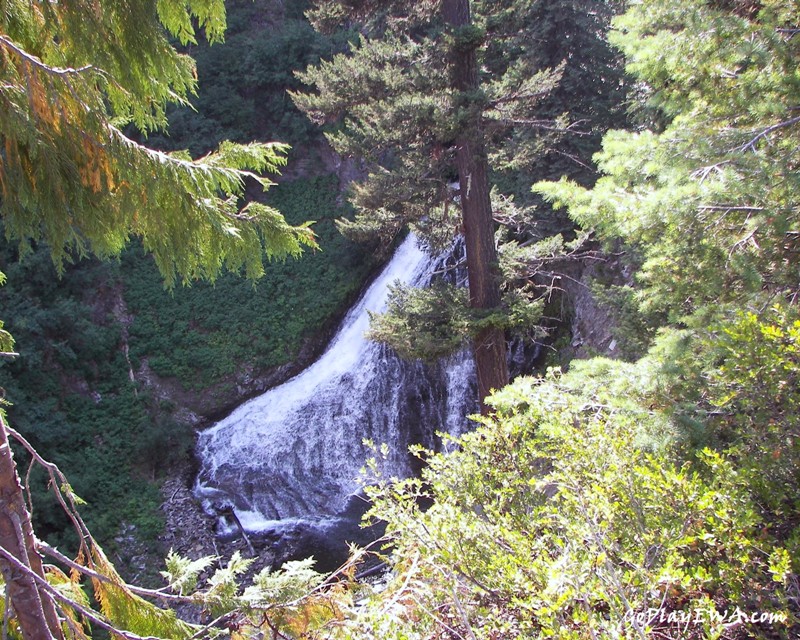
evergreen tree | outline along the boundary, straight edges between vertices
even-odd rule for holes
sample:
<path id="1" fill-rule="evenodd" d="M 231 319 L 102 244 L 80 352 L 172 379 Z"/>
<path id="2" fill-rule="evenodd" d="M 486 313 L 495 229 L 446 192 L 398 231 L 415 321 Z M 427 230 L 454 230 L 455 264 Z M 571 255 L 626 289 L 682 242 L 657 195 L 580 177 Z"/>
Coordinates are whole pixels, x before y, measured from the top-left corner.
<path id="1" fill-rule="evenodd" d="M 797 34 L 798 11 L 795 4 L 781 0 L 763 3 L 667 1 L 639 3 L 618 19 L 611 39 L 626 54 L 628 71 L 636 76 L 645 117 L 639 130 L 609 132 L 597 157 L 602 176 L 592 190 L 567 181 L 537 185 L 537 190 L 568 209 L 579 225 L 597 230 L 607 241 L 622 238 L 643 263 L 637 275 L 637 300 L 642 311 L 665 313 L 672 324 L 702 326 L 732 307 L 750 304 L 760 307 L 781 299 L 795 302 L 798 290 L 796 259 L 799 231 L 796 201 L 800 177 L 797 170 L 800 129 L 797 101 L 800 39 Z"/>
<path id="2" fill-rule="evenodd" d="M 346 233 L 363 238 L 381 237 L 388 244 L 410 221 L 429 238 L 441 243 L 458 231 L 464 232 L 470 285 L 470 306 L 487 316 L 496 315 L 502 302 L 490 189 L 490 154 L 514 156 L 513 146 L 529 149 L 542 143 L 548 132 L 566 127 L 564 119 L 541 118 L 537 109 L 556 83 L 559 71 L 545 68 L 532 38 L 538 3 L 447 0 L 440 2 L 318 2 L 311 19 L 320 30 L 358 23 L 363 34 L 350 46 L 350 51 L 305 72 L 301 78 L 315 89 L 315 93 L 293 94 L 295 100 L 315 121 L 332 125 L 328 137 L 337 153 L 364 159 L 370 175 L 353 186 L 352 201 L 359 212 L 354 222 L 341 225 Z M 497 324 L 483 322 L 473 335 L 481 398 L 507 382 L 504 332 Z M 457 193 L 449 185 L 457 179 Z M 452 216 L 458 206 L 461 216 Z"/>
<path id="3" fill-rule="evenodd" d="M 57 265 L 89 252 L 104 257 L 118 254 L 131 235 L 140 237 L 146 249 L 152 253 L 168 284 L 200 277 L 213 278 L 224 265 L 235 270 L 243 267 L 253 278 L 263 273 L 262 254 L 277 258 L 299 253 L 302 245 L 314 243 L 309 228 L 288 226 L 276 211 L 256 202 L 238 206 L 248 180 L 266 189 L 271 182 L 255 172 L 277 171 L 287 147 L 275 144 L 221 145 L 217 151 L 195 161 L 184 153 L 165 154 L 150 150 L 124 136 L 121 128 L 132 124 L 144 133 L 166 126 L 165 111 L 170 102 L 184 102 L 195 89 L 194 62 L 170 46 L 165 28 L 184 43 L 193 41 L 195 19 L 211 41 L 221 40 L 225 26 L 223 2 L 104 2 L 102 6 L 88 0 L 75 2 L 6 3 L 0 20 L 0 74 L 4 86 L 0 98 L 0 134 L 3 144 L 0 183 L 5 233 L 25 246 L 27 242 L 45 240 Z"/>
<path id="4" fill-rule="evenodd" d="M 742 1 L 644 0 L 631 5 L 610 36 L 625 53 L 641 99 L 636 129 L 608 133 L 598 158 L 603 175 L 592 189 L 568 181 L 539 184 L 535 190 L 566 206 L 577 221 L 616 247 L 625 246 L 637 270 L 630 298 L 657 323 L 646 356 L 634 364 L 597 357 L 536 378 L 521 379 L 488 400 L 498 410 L 447 455 L 420 454 L 428 465 L 422 478 L 375 486 L 373 515 L 386 523 L 395 554 L 391 582 L 367 599 L 350 637 L 579 638 L 786 638 L 798 636 L 800 437 L 797 418 L 800 327 L 798 308 L 798 93 L 799 5 L 788 0 Z"/>
<path id="5" fill-rule="evenodd" d="M 263 272 L 263 255 L 280 258 L 299 253 L 303 245 L 314 246 L 314 237 L 307 225 L 291 227 L 276 210 L 255 202 L 239 205 L 249 182 L 266 189 L 271 182 L 259 173 L 276 169 L 284 162 L 285 146 L 274 144 L 235 145 L 224 142 L 217 151 L 195 161 L 185 153 L 156 153 L 124 136 L 122 128 L 131 124 L 146 133 L 165 126 L 165 109 L 170 102 L 184 102 L 195 89 L 194 63 L 188 56 L 179 54 L 168 41 L 169 34 L 185 44 L 193 40 L 197 24 L 211 41 L 221 39 L 225 25 L 224 1 L 165 0 L 46 2 L 11 1 L 3 3 L 0 15 L 0 214 L 7 237 L 19 241 L 22 253 L 33 242 L 46 241 L 57 266 L 89 252 L 104 257 L 117 255 L 131 236 L 137 236 L 154 257 L 168 285 L 200 277 L 213 279 L 224 266 L 257 277 Z M 0 564 L 19 632 L 27 640 L 63 637 L 66 628 L 75 637 L 85 637 L 73 609 L 64 607 L 56 589 L 48 586 L 7 438 L 6 424 L 2 419 L 0 446 Z M 92 564 L 88 532 L 80 531 L 85 561 Z M 8 335 L 2 333 L 2 352 L 10 352 Z M 71 496 L 63 483 L 51 475 L 54 485 Z"/>

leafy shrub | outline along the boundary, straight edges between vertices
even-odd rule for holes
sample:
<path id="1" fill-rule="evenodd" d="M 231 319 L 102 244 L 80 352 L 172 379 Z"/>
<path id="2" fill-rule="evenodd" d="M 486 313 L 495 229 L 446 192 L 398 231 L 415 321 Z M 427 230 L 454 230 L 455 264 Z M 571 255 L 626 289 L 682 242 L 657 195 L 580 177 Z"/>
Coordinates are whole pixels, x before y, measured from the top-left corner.
<path id="1" fill-rule="evenodd" d="M 392 539 L 393 578 L 385 591 L 375 593 L 354 625 L 351 637 L 421 638 L 447 637 L 446 629 L 467 638 L 721 637 L 735 612 L 748 637 L 789 637 L 797 625 L 792 558 L 798 558 L 798 537 L 770 527 L 735 452 L 702 450 L 688 460 L 662 436 L 676 433 L 669 412 L 652 408 L 653 391 L 661 384 L 652 361 L 629 364 L 597 359 L 575 364 L 567 375 L 552 369 L 544 378 L 523 378 L 491 398 L 497 415 L 482 419 L 480 428 L 459 440 L 456 453 L 430 457 L 423 477 L 395 485 L 380 483 L 370 492 L 377 501 L 371 515 L 385 520 Z M 779 616 L 772 626 L 744 620 L 742 616 L 769 612 Z M 798 498 L 797 484 L 785 490 Z"/>

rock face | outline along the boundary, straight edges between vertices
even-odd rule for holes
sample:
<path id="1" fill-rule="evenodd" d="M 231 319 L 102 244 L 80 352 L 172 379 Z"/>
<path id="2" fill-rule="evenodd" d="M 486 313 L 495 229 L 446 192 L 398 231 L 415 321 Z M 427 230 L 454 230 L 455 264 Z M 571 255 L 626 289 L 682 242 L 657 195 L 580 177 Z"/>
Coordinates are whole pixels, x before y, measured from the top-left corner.
<path id="1" fill-rule="evenodd" d="M 600 354 L 614 357 L 615 343 L 612 333 L 614 323 L 608 309 L 600 305 L 588 286 L 597 276 L 597 270 L 596 265 L 588 264 L 582 270 L 579 280 L 565 280 L 564 285 L 565 292 L 572 310 L 570 327 L 571 339 L 568 350 L 568 357 L 580 359 Z"/>

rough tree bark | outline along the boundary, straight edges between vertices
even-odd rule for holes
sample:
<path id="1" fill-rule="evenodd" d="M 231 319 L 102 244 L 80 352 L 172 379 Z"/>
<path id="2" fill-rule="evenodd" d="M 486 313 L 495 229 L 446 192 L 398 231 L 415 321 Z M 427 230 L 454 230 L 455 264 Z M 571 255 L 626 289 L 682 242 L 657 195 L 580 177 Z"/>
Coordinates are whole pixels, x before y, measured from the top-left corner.
<path id="1" fill-rule="evenodd" d="M 470 110 L 465 104 L 466 119 L 456 142 L 456 163 L 459 175 L 462 218 L 465 238 L 470 300 L 471 307 L 479 309 L 497 308 L 501 303 L 497 269 L 497 254 L 494 238 L 495 229 L 489 192 L 488 165 L 479 109 Z M 479 88 L 476 47 L 459 44 L 459 30 L 471 26 L 470 0 L 442 0 L 443 19 L 452 27 L 456 42 L 451 53 L 452 87 L 468 100 L 468 96 Z M 483 330 L 475 339 L 473 345 L 476 362 L 479 394 L 482 413 L 488 411 L 484 401 L 492 389 L 498 389 L 509 383 L 504 330 L 491 326 Z"/>
<path id="2" fill-rule="evenodd" d="M 2 415 L 0 415 L 0 546 L 36 575 L 45 578 L 41 559 L 37 552 L 30 516 L 28 512 Z M 50 640 L 63 638 L 54 604 L 49 596 L 41 592 L 31 574 L 13 566 L 0 556 L 0 566 L 14 613 L 25 640 Z"/>

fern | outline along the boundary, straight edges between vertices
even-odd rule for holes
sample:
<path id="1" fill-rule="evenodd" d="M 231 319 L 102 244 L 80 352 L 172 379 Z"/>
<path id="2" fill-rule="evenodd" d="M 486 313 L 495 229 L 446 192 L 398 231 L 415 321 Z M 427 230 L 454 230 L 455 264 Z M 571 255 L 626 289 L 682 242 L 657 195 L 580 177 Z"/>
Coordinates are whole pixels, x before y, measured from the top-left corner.
<path id="1" fill-rule="evenodd" d="M 197 585 L 197 581 L 199 574 L 219 558 L 212 556 L 206 556 L 194 561 L 183 557 L 170 550 L 166 559 L 166 571 L 162 571 L 161 574 L 168 582 L 170 589 L 183 595 L 194 591 Z"/>

